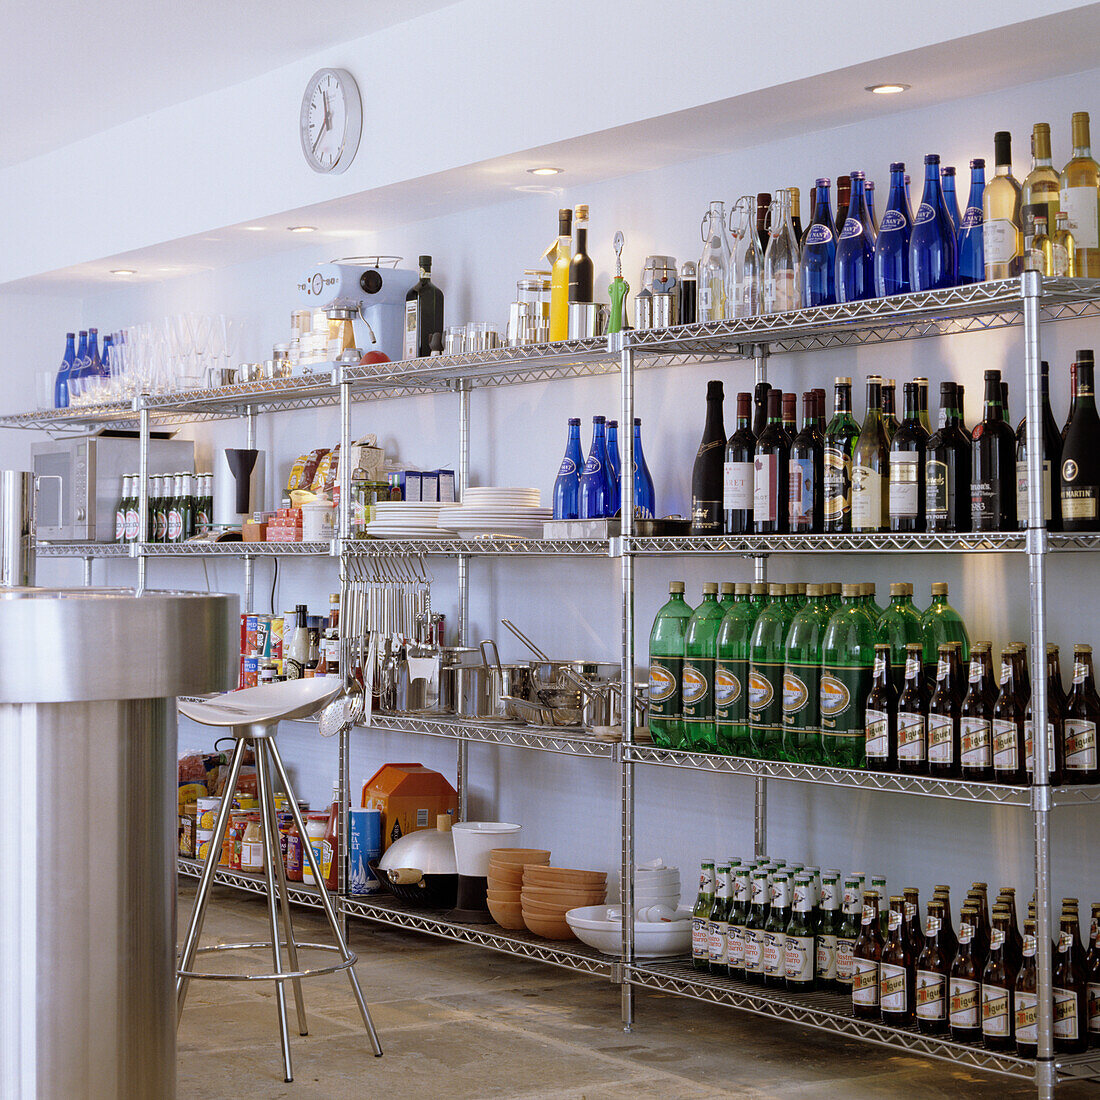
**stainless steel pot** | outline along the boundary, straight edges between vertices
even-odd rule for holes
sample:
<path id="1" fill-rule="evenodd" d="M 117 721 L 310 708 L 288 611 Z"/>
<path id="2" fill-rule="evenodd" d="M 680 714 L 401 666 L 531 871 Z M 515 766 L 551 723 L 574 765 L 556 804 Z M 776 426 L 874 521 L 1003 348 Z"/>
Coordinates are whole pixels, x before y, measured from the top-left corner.
<path id="1" fill-rule="evenodd" d="M 451 699 L 453 713 L 460 717 L 473 718 L 484 718 L 493 715 L 489 697 L 489 672 L 483 664 L 472 665 L 457 664 L 444 667 L 442 674 L 444 686 L 444 694 Z"/>
<path id="2" fill-rule="evenodd" d="M 471 647 L 417 648 L 411 647 L 408 656 L 414 660 L 423 659 L 433 662 L 432 676 L 411 678 L 411 671 L 417 667 L 406 659 L 402 667 L 402 677 L 405 681 L 405 709 L 412 712 L 439 714 L 460 714 L 466 716 L 484 716 L 487 703 L 479 703 L 479 694 L 485 695 L 484 687 L 478 688 L 477 682 L 484 679 L 484 670 L 481 664 L 479 651 Z"/>
<path id="3" fill-rule="evenodd" d="M 486 676 L 486 685 L 488 716 L 503 718 L 510 717 L 506 698 L 529 700 L 532 694 L 533 678 L 529 664 L 502 665 L 494 640 L 486 639 L 479 644 Z M 487 651 L 491 648 L 492 660 Z"/>

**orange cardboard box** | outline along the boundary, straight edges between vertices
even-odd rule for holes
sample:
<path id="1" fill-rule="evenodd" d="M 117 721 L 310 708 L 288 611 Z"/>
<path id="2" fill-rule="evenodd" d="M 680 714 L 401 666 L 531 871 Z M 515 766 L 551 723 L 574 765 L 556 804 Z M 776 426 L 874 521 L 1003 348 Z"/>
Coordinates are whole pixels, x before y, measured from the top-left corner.
<path id="1" fill-rule="evenodd" d="M 361 803 L 363 807 L 382 810 L 383 849 L 402 836 L 421 829 L 435 828 L 437 814 L 457 816 L 458 794 L 443 775 L 418 763 L 388 763 L 363 785 Z"/>

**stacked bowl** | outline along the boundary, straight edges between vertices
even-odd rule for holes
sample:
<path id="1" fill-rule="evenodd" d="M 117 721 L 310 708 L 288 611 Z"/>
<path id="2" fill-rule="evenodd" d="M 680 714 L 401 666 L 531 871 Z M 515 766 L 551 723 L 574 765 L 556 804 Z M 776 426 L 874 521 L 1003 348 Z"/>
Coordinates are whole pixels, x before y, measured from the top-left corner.
<path id="1" fill-rule="evenodd" d="M 634 897 L 635 911 L 635 918 L 640 921 L 654 921 L 675 919 L 681 892 L 678 868 L 661 866 L 654 868 L 638 868 L 635 873 Z"/>
<path id="2" fill-rule="evenodd" d="M 566 919 L 566 913 L 574 908 L 601 905 L 606 899 L 606 873 L 602 872 L 534 865 L 528 864 L 523 870 L 520 900 L 522 919 L 528 930 L 541 937 L 554 940 L 576 939 L 575 934 Z"/>
<path id="3" fill-rule="evenodd" d="M 493 849 L 489 854 L 489 868 L 487 878 L 487 904 L 490 914 L 498 925 L 508 930 L 521 930 L 525 928 L 521 904 L 521 893 L 525 866 L 545 867 L 549 864 L 551 853 L 547 850 L 512 848 Z"/>

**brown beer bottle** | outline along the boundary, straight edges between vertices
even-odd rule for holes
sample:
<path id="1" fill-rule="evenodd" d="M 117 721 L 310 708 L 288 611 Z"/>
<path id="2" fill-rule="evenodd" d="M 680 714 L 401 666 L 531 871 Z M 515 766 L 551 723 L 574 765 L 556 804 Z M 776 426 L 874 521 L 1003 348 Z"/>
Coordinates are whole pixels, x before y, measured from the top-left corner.
<path id="1" fill-rule="evenodd" d="M 978 914 L 976 908 L 968 905 L 962 908 L 959 932 L 959 948 L 950 968 L 948 993 L 949 999 L 949 1027 L 952 1038 L 958 1041 L 973 1042 L 980 1040 L 982 1033 L 980 1003 L 980 987 L 982 967 L 975 951 Z"/>
<path id="2" fill-rule="evenodd" d="M 982 999 L 982 1038 L 986 1048 L 995 1051 L 1009 1051 L 1013 1049 L 1013 1008 L 1016 971 L 1006 954 L 1010 937 L 1010 916 L 1007 905 L 995 905 L 993 913 L 990 954 L 982 975 L 981 993 Z"/>
<path id="3" fill-rule="evenodd" d="M 1007 958 L 1014 972 L 1019 970 L 1022 958 L 1022 937 L 1016 915 L 1015 887 L 1002 887 L 999 893 L 997 901 L 997 906 L 1005 906 L 1009 909 L 1010 920 L 1008 942 L 1006 946 Z"/>
<path id="4" fill-rule="evenodd" d="M 1080 1053 L 1087 1049 L 1089 1042 L 1087 1026 L 1087 978 L 1085 969 L 1078 956 L 1079 942 L 1078 938 L 1079 922 L 1075 907 L 1063 904 L 1057 950 L 1054 959 L 1052 978 L 1054 1002 L 1054 1050 L 1058 1053 Z"/>
<path id="5" fill-rule="evenodd" d="M 906 644 L 906 658 L 903 685 L 897 704 L 896 734 L 897 740 L 897 769 L 901 774 L 924 775 L 928 774 L 927 751 L 927 732 L 929 695 L 925 682 L 922 657 L 923 649 L 922 642 Z"/>
<path id="6" fill-rule="evenodd" d="M 955 670 L 954 649 L 950 643 L 940 644 L 936 673 L 936 685 L 929 702 L 927 727 L 928 731 L 927 757 L 929 775 L 936 778 L 958 778 L 960 774 L 960 716 L 961 698 Z"/>
<path id="7" fill-rule="evenodd" d="M 904 905 L 903 927 L 905 932 L 906 941 L 914 966 L 924 945 L 924 935 L 921 926 L 919 895 L 918 889 L 914 887 L 908 887 L 903 889 Z"/>
<path id="8" fill-rule="evenodd" d="M 1027 645 L 1017 643 L 1012 646 L 1016 654 L 1018 667 L 1017 684 L 1021 711 L 1025 711 L 1027 704 L 1030 699 L 1031 689 L 1029 657 L 1029 651 Z"/>
<path id="9" fill-rule="evenodd" d="M 1064 909 L 1072 912 L 1074 935 L 1073 950 L 1075 958 L 1082 970 L 1087 970 L 1087 950 L 1082 941 L 1080 935 L 1079 903 L 1077 898 L 1063 898 L 1062 904 Z M 1054 945 L 1057 946 L 1057 939 Z"/>
<path id="10" fill-rule="evenodd" d="M 1017 1053 L 1023 1058 L 1035 1058 L 1037 1050 L 1037 1009 L 1038 975 L 1036 959 L 1036 921 L 1030 917 L 1025 921 L 1024 929 L 1022 963 L 1015 983 L 1014 1012 L 1014 1029 Z"/>
<path id="11" fill-rule="evenodd" d="M 882 1022 L 896 1026 L 910 1026 L 915 1020 L 915 958 L 911 951 L 904 920 L 904 896 L 890 896 L 887 939 L 882 949 L 880 965 L 880 1003 Z"/>
<path id="12" fill-rule="evenodd" d="M 975 951 L 982 967 L 988 958 L 991 936 L 991 928 L 988 903 L 988 887 L 986 883 L 977 882 L 972 884 L 966 904 L 973 904 L 977 910 L 978 921 L 975 936 Z"/>
<path id="13" fill-rule="evenodd" d="M 1047 735 L 1049 782 L 1051 786 L 1060 785 L 1064 780 L 1064 747 L 1063 724 L 1065 705 L 1059 668 L 1058 646 L 1047 644 L 1047 710 L 1048 714 Z M 1024 737 L 1025 741 L 1025 763 L 1029 784 L 1034 784 L 1032 696 L 1028 703 L 1025 713 Z"/>
<path id="14" fill-rule="evenodd" d="M 987 677 L 989 647 L 987 643 L 976 643 L 972 649 L 969 665 L 969 687 L 960 709 L 960 762 L 962 779 L 976 782 L 985 782 L 990 779 L 992 770 L 992 732 L 993 702 L 990 698 L 992 687 Z"/>
<path id="15" fill-rule="evenodd" d="M 1090 940 L 1086 964 L 1088 1016 L 1088 1035 L 1091 1046 L 1100 1046 L 1100 903 L 1094 902 L 1091 907 Z"/>
<path id="16" fill-rule="evenodd" d="M 1008 784 L 1025 785 L 1027 781 L 1024 756 L 1024 707 L 1021 702 L 1018 684 L 1018 652 L 1009 646 L 1002 653 L 1000 683 L 1000 691 L 993 709 L 992 750 L 992 777 L 994 782 Z"/>
<path id="17" fill-rule="evenodd" d="M 943 901 L 933 900 L 928 907 L 928 917 L 925 927 L 925 945 L 917 961 L 916 970 L 915 1010 L 920 1031 L 927 1035 L 943 1035 L 948 1029 L 946 1009 L 949 962 L 940 944 L 944 914 Z"/>
<path id="18" fill-rule="evenodd" d="M 948 965 L 951 963 L 957 950 L 958 942 L 953 926 L 949 885 L 939 884 L 934 887 L 933 900 L 942 902 L 944 907 L 940 945 L 946 956 Z"/>
<path id="19" fill-rule="evenodd" d="M 883 946 L 878 916 L 878 890 L 868 890 L 863 892 L 863 900 L 860 931 L 853 949 L 852 1003 L 854 1015 L 858 1018 L 878 1021 L 880 1017 L 880 1006 L 879 1002 L 880 982 L 879 970 Z"/>
<path id="20" fill-rule="evenodd" d="M 898 771 L 897 728 L 897 694 L 892 683 L 890 673 L 890 656 L 891 648 L 889 644 L 875 644 L 872 687 L 865 704 L 865 751 L 867 769 L 892 773 Z"/>
<path id="21" fill-rule="evenodd" d="M 1080 644 L 1074 646 L 1074 666 L 1072 686 L 1066 701 L 1063 724 L 1065 768 L 1064 776 L 1067 783 L 1094 783 L 1100 781 L 1097 746 L 1097 725 L 1100 720 L 1100 698 L 1097 694 L 1094 677 L 1091 646 Z"/>

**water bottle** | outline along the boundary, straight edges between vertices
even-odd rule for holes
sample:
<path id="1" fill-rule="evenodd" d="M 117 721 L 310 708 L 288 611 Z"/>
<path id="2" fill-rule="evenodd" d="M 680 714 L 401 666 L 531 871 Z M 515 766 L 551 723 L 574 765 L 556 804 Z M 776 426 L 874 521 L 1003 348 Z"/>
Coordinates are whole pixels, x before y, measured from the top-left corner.
<path id="1" fill-rule="evenodd" d="M 957 235 L 961 221 L 956 191 L 956 169 L 952 166 L 944 166 L 941 170 L 942 189 L 948 213 Z"/>
<path id="2" fill-rule="evenodd" d="M 876 215 L 874 202 L 875 192 L 875 185 L 873 181 L 866 181 L 865 186 L 865 199 L 870 217 L 872 227 L 875 231 L 876 237 L 879 230 L 879 223 Z"/>
<path id="3" fill-rule="evenodd" d="M 568 422 L 568 431 L 566 448 L 553 491 L 553 519 L 579 519 L 579 472 L 582 462 L 579 438 L 580 418 L 570 418 Z"/>
<path id="4" fill-rule="evenodd" d="M 641 435 L 641 419 L 635 417 L 633 431 L 634 483 L 634 497 L 635 515 L 639 518 L 654 518 L 656 510 L 654 484 L 642 450 Z"/>
<path id="5" fill-rule="evenodd" d="M 769 237 L 764 260 L 764 310 L 769 313 L 800 309 L 800 301 L 798 277 L 799 248 L 790 213 L 790 192 L 785 189 L 779 189 L 769 211 L 770 218 Z"/>
<path id="6" fill-rule="evenodd" d="M 102 376 L 102 362 L 98 346 L 98 330 L 92 327 L 88 332 L 87 373 L 89 377 L 97 378 Z"/>
<path id="7" fill-rule="evenodd" d="M 75 366 L 76 361 L 75 344 L 75 334 L 69 331 L 66 335 L 66 348 L 56 376 L 55 385 L 55 408 L 67 408 L 69 404 L 69 377 Z"/>
<path id="8" fill-rule="evenodd" d="M 958 281 L 960 285 L 984 281 L 983 207 L 982 203 L 985 181 L 984 171 L 985 161 L 981 158 L 970 160 L 971 184 L 966 208 L 958 234 Z"/>
<path id="9" fill-rule="evenodd" d="M 727 308 L 727 288 L 730 280 L 731 248 L 726 228 L 724 203 L 716 200 L 711 202 L 701 224 L 701 234 L 704 245 L 698 271 L 697 319 L 701 322 L 725 319 L 733 314 L 732 308 Z"/>
<path id="10" fill-rule="evenodd" d="M 874 260 L 875 295 L 882 297 L 910 292 L 909 249 L 912 226 L 905 194 L 905 165 L 901 161 L 890 164 L 891 181 L 886 210 L 883 215 L 875 245 Z"/>
<path id="11" fill-rule="evenodd" d="M 83 395 L 87 364 L 87 330 L 80 330 L 76 354 L 73 366 L 69 373 L 68 384 L 70 401 Z"/>
<path id="12" fill-rule="evenodd" d="M 607 471 L 608 464 L 605 433 L 605 417 L 596 415 L 593 419 L 593 433 L 591 447 L 579 479 L 579 519 L 597 519 L 606 517 L 609 513 L 610 495 Z"/>
<path id="13" fill-rule="evenodd" d="M 851 175 L 851 190 L 848 210 L 836 255 L 836 290 L 838 302 L 848 302 L 872 298 L 874 294 L 873 261 L 874 257 L 875 236 L 865 198 L 863 171 L 853 171 Z"/>
<path id="14" fill-rule="evenodd" d="M 832 220 L 830 191 L 831 181 L 827 178 L 818 178 L 815 183 L 815 200 L 812 220 L 804 238 L 799 273 L 802 303 L 806 307 L 830 305 L 836 303 L 835 277 L 836 243 Z"/>
<path id="15" fill-rule="evenodd" d="M 921 202 L 914 220 L 910 241 L 910 253 L 909 262 L 911 287 L 913 291 L 927 291 L 957 285 L 957 244 L 954 230 L 943 195 L 940 174 L 939 156 L 935 154 L 925 155 L 925 184 Z"/>
<path id="16" fill-rule="evenodd" d="M 737 242 L 731 272 L 731 282 L 733 302 L 733 316 L 738 318 L 755 316 L 761 312 L 763 293 L 763 256 L 752 215 L 755 201 L 752 196 L 741 196 L 733 209 L 739 216 L 737 227 L 734 231 Z"/>
<path id="17" fill-rule="evenodd" d="M 610 494 L 610 505 L 608 514 L 613 516 L 619 512 L 620 508 L 621 484 L 621 464 L 618 440 L 618 420 L 609 420 L 607 426 L 608 479 Z"/>
<path id="18" fill-rule="evenodd" d="M 104 338 L 103 345 L 101 375 L 105 378 L 109 378 L 112 372 L 110 358 L 110 352 L 113 345 L 113 338 L 111 334 L 107 334 Z"/>

